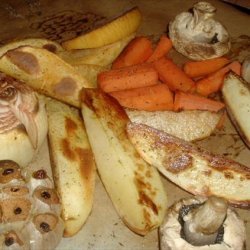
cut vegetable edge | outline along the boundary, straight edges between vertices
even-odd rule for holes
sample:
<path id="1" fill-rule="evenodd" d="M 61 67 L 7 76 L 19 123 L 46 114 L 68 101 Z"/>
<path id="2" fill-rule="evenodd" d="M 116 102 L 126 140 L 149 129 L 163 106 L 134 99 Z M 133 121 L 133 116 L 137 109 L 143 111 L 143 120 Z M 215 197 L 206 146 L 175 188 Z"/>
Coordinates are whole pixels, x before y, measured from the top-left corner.
<path id="1" fill-rule="evenodd" d="M 95 48 L 110 44 L 115 42 L 135 32 L 138 28 L 141 22 L 142 16 L 140 11 L 138 7 L 135 7 L 120 16 L 94 30 L 70 40 L 63 42 L 62 45 L 65 49 L 69 50 L 74 49 Z"/>

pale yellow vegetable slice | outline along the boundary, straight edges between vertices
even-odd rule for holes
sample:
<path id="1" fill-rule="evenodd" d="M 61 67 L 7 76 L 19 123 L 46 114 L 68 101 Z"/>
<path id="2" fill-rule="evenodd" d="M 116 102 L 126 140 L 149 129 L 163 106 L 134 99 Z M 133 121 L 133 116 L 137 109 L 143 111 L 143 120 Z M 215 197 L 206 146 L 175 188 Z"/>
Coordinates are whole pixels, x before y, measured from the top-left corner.
<path id="1" fill-rule="evenodd" d="M 59 53 L 59 52 L 64 50 L 59 43 L 47 39 L 41 38 L 26 38 L 28 39 L 19 40 L 11 42 L 0 47 L 0 56 L 1 56 L 9 50 L 10 50 L 23 46 L 29 46 L 47 49 L 48 50 L 54 53 Z"/>
<path id="2" fill-rule="evenodd" d="M 161 224 L 165 214 L 167 203 L 167 199 L 163 185 L 159 174 L 156 169 L 147 164 L 138 154 L 128 138 L 126 131 L 126 125 L 129 120 L 124 110 L 112 99 L 104 94 L 100 91 L 93 89 L 84 90 L 85 97 L 82 107 L 82 112 L 89 140 L 94 154 L 96 165 L 102 181 L 110 197 L 117 212 L 123 221 L 130 229 L 139 234 L 144 235 Z"/>
<path id="3" fill-rule="evenodd" d="M 246 166 L 223 156 L 210 153 L 204 149 L 197 147 L 190 143 L 156 129 L 147 126 L 143 124 L 129 123 L 127 127 L 127 132 L 131 141 L 143 159 L 154 166 L 166 177 L 171 181 L 183 189 L 195 195 L 205 196 L 205 197 L 214 195 L 225 199 L 236 206 L 244 208 L 250 208 L 250 178 L 249 180 L 250 169 Z"/>
<path id="4" fill-rule="evenodd" d="M 93 87 L 91 83 L 77 72 L 72 66 L 64 61 L 56 55 L 44 49 L 27 46 L 25 46 L 6 52 L 0 59 L 0 71 L 1 71 L 11 76 L 24 82 L 31 87 L 41 93 L 49 96 L 72 105 L 76 107 L 80 107 L 80 101 L 79 97 L 80 91 L 83 87 Z"/>
<path id="5" fill-rule="evenodd" d="M 186 110 L 178 112 L 170 111 L 157 111 L 153 112 L 145 111 L 125 109 L 131 121 L 137 123 L 144 124 L 165 132 L 187 141 L 194 141 L 203 139 L 211 135 L 216 129 L 219 123 L 222 118 L 224 113 L 222 112 L 215 113 L 215 112 L 196 110 Z"/>
<path id="6" fill-rule="evenodd" d="M 137 7 L 132 9 L 110 22 L 100 27 L 80 36 L 70 40 L 64 42 L 62 45 L 65 49 L 69 50 L 73 49 L 94 48 L 100 47 L 109 44 L 113 43 L 135 32 L 138 28 L 141 22 L 142 16 L 140 11 Z"/>
<path id="7" fill-rule="evenodd" d="M 246 144 L 250 149 L 250 83 L 246 82 L 240 77 L 232 72 L 230 72 L 224 80 L 222 91 L 223 97 L 226 104 L 227 109 L 229 113 L 230 117 L 239 133 Z"/>
<path id="8" fill-rule="evenodd" d="M 94 160 L 87 136 L 82 119 L 77 109 L 72 108 L 67 105 L 52 99 L 47 99 L 46 104 L 48 116 L 49 130 L 48 134 L 52 163 L 52 168 L 56 187 L 59 194 L 62 206 L 62 218 L 65 224 L 64 237 L 70 237 L 74 235 L 82 228 L 92 209 L 93 201 L 95 178 L 96 169 L 95 168 Z"/>
<path id="9" fill-rule="evenodd" d="M 70 64 L 74 66 L 85 64 L 104 66 L 110 65 L 117 57 L 128 43 L 135 37 L 135 33 L 132 34 L 118 41 L 108 45 L 96 48 L 73 50 L 66 51 L 68 50 L 66 50 L 60 51 L 58 54 L 61 58 Z"/>

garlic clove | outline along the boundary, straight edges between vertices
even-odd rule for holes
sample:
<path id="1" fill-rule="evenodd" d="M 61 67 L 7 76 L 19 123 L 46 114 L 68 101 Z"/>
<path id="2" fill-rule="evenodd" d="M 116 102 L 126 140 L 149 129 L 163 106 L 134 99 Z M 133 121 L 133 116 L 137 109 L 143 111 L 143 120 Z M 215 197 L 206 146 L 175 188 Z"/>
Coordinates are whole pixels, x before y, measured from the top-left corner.
<path id="1" fill-rule="evenodd" d="M 19 168 L 18 164 L 13 161 L 9 160 L 4 160 L 0 161 L 0 184 L 3 184 L 8 183 L 15 179 L 20 179 L 22 178 L 21 173 L 20 166 Z"/>
<path id="2" fill-rule="evenodd" d="M 59 204 L 59 199 L 54 189 L 49 188 L 45 187 L 38 187 L 34 192 L 34 197 L 45 203 L 49 205 L 52 205 Z"/>
<path id="3" fill-rule="evenodd" d="M 11 222 L 20 221 L 24 221 L 28 218 L 31 211 L 31 205 L 32 205 L 30 200 L 22 198 L 18 198 L 14 199 L 7 199 L 2 201 L 1 204 L 2 216 L 2 220 L 4 223 Z"/>

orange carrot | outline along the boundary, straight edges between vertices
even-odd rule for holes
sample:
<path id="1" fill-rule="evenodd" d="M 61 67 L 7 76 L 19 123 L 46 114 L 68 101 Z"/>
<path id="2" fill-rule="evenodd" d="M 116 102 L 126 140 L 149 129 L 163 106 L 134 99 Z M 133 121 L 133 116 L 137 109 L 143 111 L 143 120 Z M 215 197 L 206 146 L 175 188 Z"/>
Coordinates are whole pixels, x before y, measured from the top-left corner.
<path id="1" fill-rule="evenodd" d="M 174 109 L 175 111 L 186 110 L 206 110 L 210 111 L 217 112 L 223 108 L 225 107 L 224 103 L 217 101 L 204 97 L 193 94 L 181 92 L 182 91 L 177 91 L 179 92 L 176 92 L 174 100 Z"/>
<path id="2" fill-rule="evenodd" d="M 237 61 L 235 61 L 217 71 L 202 79 L 196 82 L 196 92 L 200 94 L 200 95 L 207 96 L 220 90 L 223 84 L 223 81 L 226 74 L 231 70 L 237 74 L 240 75 L 241 71 L 241 64 Z"/>
<path id="3" fill-rule="evenodd" d="M 218 57 L 220 58 L 215 58 L 202 61 L 190 61 L 185 63 L 183 68 L 185 73 L 190 77 L 192 78 L 205 76 L 214 72 L 225 66 L 226 64 L 230 63 L 229 59 L 228 59 L 225 57 Z"/>
<path id="4" fill-rule="evenodd" d="M 152 62 L 157 60 L 164 56 L 169 52 L 172 47 L 172 42 L 166 35 L 162 35 L 155 49 L 154 50 L 153 54 L 148 58 L 147 62 Z"/>
<path id="5" fill-rule="evenodd" d="M 105 92 L 110 92 L 123 90 L 148 86 L 154 85 L 158 83 L 158 74 L 157 72 L 152 65 L 148 64 L 141 64 L 137 65 L 126 67 L 119 69 L 115 69 L 107 71 L 101 72 L 97 77 L 97 82 L 99 87 Z"/>
<path id="6" fill-rule="evenodd" d="M 171 91 L 179 90 L 185 92 L 190 91 L 194 88 L 195 84 L 193 80 L 190 78 L 171 60 L 164 57 L 162 57 L 162 58 L 154 62 L 153 63 L 159 75 L 159 77 L 163 82 L 167 84 Z"/>
<path id="7" fill-rule="evenodd" d="M 157 85 L 140 88 L 128 90 L 120 91 L 109 93 L 112 96 L 124 107 L 129 108 L 148 111 L 167 110 L 172 110 L 173 108 L 173 94 L 165 84 L 157 84 Z"/>
<path id="8" fill-rule="evenodd" d="M 122 68 L 122 67 L 134 65 L 139 64 L 144 62 L 151 56 L 153 52 L 152 43 L 147 37 L 141 36 L 142 37 L 137 37 L 132 40 L 125 48 L 121 53 L 114 61 L 112 65 L 112 69 Z"/>

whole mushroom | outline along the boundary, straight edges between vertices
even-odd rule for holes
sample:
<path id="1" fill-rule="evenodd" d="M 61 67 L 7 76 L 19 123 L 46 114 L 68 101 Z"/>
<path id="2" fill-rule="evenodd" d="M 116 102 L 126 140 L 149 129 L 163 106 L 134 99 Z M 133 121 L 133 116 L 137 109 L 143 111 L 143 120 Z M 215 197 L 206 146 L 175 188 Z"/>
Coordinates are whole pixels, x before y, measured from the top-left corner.
<path id="1" fill-rule="evenodd" d="M 235 211 L 230 208 L 225 200 L 214 196 L 212 196 L 207 199 L 195 197 L 181 200 L 170 207 L 165 220 L 160 228 L 161 249 L 164 250 L 193 250 L 197 249 L 202 250 L 240 250 L 244 249 L 246 240 L 246 233 L 244 223 L 239 217 Z"/>
<path id="2" fill-rule="evenodd" d="M 173 43 L 173 45 L 178 52 L 189 58 L 193 60 L 202 60 L 214 58 L 219 57 L 227 53 L 230 49 L 230 38 L 228 33 L 225 27 L 219 22 L 213 19 L 214 15 L 217 9 L 208 2 L 199 2 L 194 5 L 193 9 L 193 13 L 189 12 L 184 12 L 176 16 L 174 20 L 169 23 L 169 36 Z"/>

